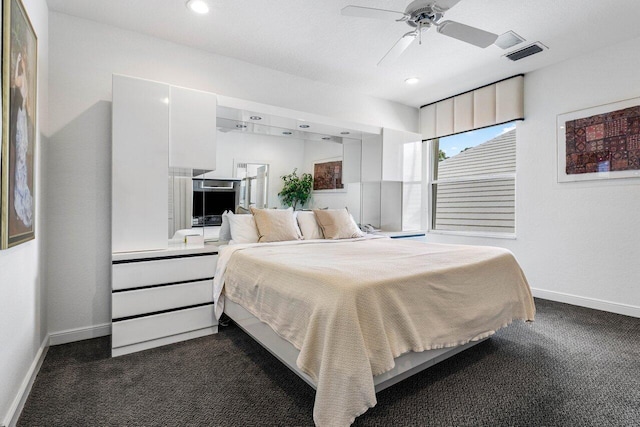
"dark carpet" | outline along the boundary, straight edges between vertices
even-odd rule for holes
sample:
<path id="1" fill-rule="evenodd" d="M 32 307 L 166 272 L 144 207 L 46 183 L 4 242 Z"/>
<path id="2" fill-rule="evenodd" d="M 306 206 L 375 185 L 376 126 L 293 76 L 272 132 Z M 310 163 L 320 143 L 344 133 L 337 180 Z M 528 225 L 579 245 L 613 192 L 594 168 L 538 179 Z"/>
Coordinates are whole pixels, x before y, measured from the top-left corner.
<path id="1" fill-rule="evenodd" d="M 377 406 L 358 418 L 354 425 L 363 426 L 640 426 L 640 319 L 536 299 L 538 312 L 535 324 L 516 322 L 477 346 L 379 393 Z M 110 358 L 109 338 L 99 338 L 50 348 L 18 423 L 22 426 L 311 426 L 314 391 L 236 326 L 230 324 L 215 335 L 116 358 Z"/>

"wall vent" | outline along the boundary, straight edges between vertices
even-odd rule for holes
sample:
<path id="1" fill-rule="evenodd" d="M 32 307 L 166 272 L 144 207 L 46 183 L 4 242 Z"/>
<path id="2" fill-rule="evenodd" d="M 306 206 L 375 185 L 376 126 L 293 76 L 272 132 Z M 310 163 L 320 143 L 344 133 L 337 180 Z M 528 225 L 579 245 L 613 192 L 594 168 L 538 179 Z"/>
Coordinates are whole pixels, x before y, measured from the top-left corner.
<path id="1" fill-rule="evenodd" d="M 527 57 L 541 52 L 547 48 L 539 42 L 533 44 L 526 47 L 510 53 L 505 55 L 505 57 L 513 61 L 517 61 Z"/>

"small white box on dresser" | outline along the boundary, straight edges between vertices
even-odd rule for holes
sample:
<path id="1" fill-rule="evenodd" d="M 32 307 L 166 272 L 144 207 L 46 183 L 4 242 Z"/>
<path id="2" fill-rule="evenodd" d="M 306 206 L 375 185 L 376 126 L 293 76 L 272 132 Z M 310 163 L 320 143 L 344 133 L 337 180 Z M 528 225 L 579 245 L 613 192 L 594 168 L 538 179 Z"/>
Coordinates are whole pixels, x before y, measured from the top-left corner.
<path id="1" fill-rule="evenodd" d="M 112 254 L 112 356 L 118 356 L 155 347 L 211 334 L 217 333 L 217 321 L 214 314 L 213 293 L 213 282 L 217 261 L 217 245 L 205 245 L 199 246 L 178 244 L 170 246 L 167 250 L 123 253 Z"/>

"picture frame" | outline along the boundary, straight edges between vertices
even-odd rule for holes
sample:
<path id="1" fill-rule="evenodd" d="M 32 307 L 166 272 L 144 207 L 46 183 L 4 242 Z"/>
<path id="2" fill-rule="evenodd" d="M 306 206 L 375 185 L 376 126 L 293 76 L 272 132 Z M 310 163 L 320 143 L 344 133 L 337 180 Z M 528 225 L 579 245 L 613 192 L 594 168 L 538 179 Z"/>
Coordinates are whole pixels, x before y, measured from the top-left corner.
<path id="1" fill-rule="evenodd" d="M 35 156 L 37 136 L 37 74 L 38 56 L 37 36 L 21 0 L 4 0 L 2 6 L 2 129 L 1 162 L 0 239 L 0 249 L 7 249 L 35 238 L 36 209 L 35 204 Z"/>
<path id="2" fill-rule="evenodd" d="M 341 192 L 346 192 L 347 190 L 345 185 L 342 181 L 343 177 L 343 157 L 335 157 L 326 159 L 318 160 L 313 162 L 313 192 L 316 193 Z"/>
<path id="3" fill-rule="evenodd" d="M 596 180 L 640 177 L 640 97 L 620 101 L 557 115 L 557 179 L 558 183 Z"/>

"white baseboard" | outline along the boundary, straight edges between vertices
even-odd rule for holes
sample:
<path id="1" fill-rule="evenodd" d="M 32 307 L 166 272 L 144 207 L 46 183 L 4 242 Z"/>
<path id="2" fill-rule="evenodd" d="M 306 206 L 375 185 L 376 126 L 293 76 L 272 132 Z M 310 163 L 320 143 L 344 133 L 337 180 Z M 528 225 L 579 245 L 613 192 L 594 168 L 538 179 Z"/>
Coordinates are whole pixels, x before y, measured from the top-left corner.
<path id="1" fill-rule="evenodd" d="M 49 336 L 49 345 L 53 346 L 63 344 L 110 335 L 111 333 L 111 323 L 107 323 L 83 328 L 78 328 L 52 333 Z"/>
<path id="2" fill-rule="evenodd" d="M 25 377 L 18 390 L 15 398 L 11 405 L 2 425 L 4 426 L 13 427 L 16 425 L 25 403 L 30 393 L 33 384 L 43 362 L 49 347 L 49 336 L 46 336 L 43 341 Z"/>
<path id="3" fill-rule="evenodd" d="M 534 297 L 579 306 L 620 314 L 633 317 L 640 318 L 640 306 L 630 305 L 592 298 L 579 296 L 560 292 L 532 288 L 531 290 Z"/>

